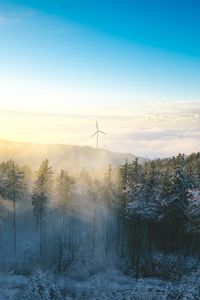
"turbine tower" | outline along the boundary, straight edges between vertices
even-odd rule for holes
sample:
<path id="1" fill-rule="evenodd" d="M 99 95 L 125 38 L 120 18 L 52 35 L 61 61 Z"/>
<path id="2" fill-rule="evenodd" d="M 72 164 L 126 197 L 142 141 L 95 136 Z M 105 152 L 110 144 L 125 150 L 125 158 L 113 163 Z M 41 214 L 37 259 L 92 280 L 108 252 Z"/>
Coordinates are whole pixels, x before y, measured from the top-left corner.
<path id="1" fill-rule="evenodd" d="M 99 146 L 99 133 L 104 134 L 105 136 L 106 133 L 100 130 L 99 131 L 99 127 L 97 121 L 96 122 L 96 132 L 90 137 L 92 137 L 96 135 L 97 137 L 96 146 L 97 150 Z"/>

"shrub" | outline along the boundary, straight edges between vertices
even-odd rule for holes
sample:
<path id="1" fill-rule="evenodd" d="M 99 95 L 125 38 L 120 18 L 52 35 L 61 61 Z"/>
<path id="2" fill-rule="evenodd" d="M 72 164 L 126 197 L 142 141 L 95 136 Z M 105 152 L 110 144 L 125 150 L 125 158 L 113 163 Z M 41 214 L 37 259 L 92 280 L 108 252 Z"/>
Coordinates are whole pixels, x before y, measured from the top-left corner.
<path id="1" fill-rule="evenodd" d="M 194 257 L 185 257 L 181 255 L 174 255 L 170 254 L 166 255 L 163 253 L 157 252 L 153 252 L 151 256 L 146 256 L 141 259 L 139 268 L 141 277 L 142 276 L 155 276 L 164 279 L 174 281 L 180 280 L 183 275 L 190 272 L 197 270 L 198 266 L 198 260 Z"/>
<path id="2" fill-rule="evenodd" d="M 54 284 L 52 282 L 47 274 L 42 272 L 43 271 L 39 271 L 35 273 L 35 274 L 29 281 L 27 285 L 21 295 L 20 300 L 61 300 L 63 299 L 60 292 L 60 289 Z"/>

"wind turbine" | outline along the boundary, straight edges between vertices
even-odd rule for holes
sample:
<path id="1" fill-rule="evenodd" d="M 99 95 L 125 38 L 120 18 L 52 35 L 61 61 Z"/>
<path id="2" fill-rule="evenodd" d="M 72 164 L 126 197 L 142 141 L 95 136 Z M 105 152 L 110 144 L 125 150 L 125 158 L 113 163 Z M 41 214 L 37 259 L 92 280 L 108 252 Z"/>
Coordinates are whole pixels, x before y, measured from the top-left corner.
<path id="1" fill-rule="evenodd" d="M 100 130 L 99 131 L 99 127 L 97 121 L 96 122 L 96 131 L 91 137 L 95 136 L 96 134 L 97 138 L 96 146 L 97 150 L 99 146 L 99 133 L 104 134 L 105 136 L 106 133 Z"/>

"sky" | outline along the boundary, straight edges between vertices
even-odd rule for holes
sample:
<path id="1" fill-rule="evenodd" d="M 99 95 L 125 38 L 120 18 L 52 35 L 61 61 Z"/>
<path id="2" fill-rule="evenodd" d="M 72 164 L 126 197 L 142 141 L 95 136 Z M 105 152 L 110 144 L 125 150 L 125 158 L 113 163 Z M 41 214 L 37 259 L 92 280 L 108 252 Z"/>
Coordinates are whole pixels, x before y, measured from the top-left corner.
<path id="1" fill-rule="evenodd" d="M 200 98 L 200 2 L 196 0 L 172 0 L 164 1 L 156 0 L 108 1 L 78 0 L 30 0 L 8 1 L 0 0 L 0 117 L 7 113 L 5 121 L 9 124 L 0 130 L 0 138 L 41 142 L 53 142 L 94 145 L 86 136 L 93 128 L 97 118 L 108 133 L 101 146 L 113 150 L 130 152 L 150 156 L 163 156 L 182 152 L 198 151 L 196 134 L 190 144 L 182 138 L 179 142 L 180 131 L 192 130 L 196 133 L 199 123 L 198 117 Z M 53 134 L 48 138 L 48 130 L 31 131 L 40 115 L 46 120 L 55 113 Z M 178 142 L 177 147 L 172 140 L 168 150 L 160 145 L 161 139 L 154 133 L 162 129 L 163 145 L 171 129 L 173 137 Z M 60 136 L 56 128 L 64 114 L 62 131 L 72 130 Z M 135 146 L 139 140 L 139 132 L 141 138 L 146 139 L 145 150 Z M 24 115 L 33 116 L 31 125 L 28 118 L 14 118 L 10 111 L 15 112 L 15 116 Z M 190 119 L 195 112 L 195 127 Z M 166 121 L 169 114 L 173 122 Z M 160 117 L 164 115 L 166 120 L 161 122 Z M 185 117 L 181 122 L 181 129 L 178 119 Z M 145 134 L 142 133 L 143 128 L 147 128 Z M 154 113 L 154 121 L 151 120 Z"/>

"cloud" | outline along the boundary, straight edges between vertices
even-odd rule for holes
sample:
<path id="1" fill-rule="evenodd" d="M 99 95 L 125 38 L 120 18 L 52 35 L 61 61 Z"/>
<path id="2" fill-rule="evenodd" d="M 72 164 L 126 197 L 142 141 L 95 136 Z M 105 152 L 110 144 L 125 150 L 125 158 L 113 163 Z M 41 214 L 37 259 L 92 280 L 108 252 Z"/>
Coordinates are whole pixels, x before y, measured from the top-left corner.
<path id="1" fill-rule="evenodd" d="M 150 128 L 142 130 L 138 130 L 135 132 L 130 132 L 125 134 L 124 137 L 126 140 L 143 141 L 155 141 L 162 140 L 160 141 L 167 140 L 174 140 L 188 138 L 200 139 L 200 130 L 197 128 L 192 128 L 188 129 L 184 128 L 183 129 L 179 129 L 173 128 L 175 129 L 157 128 L 158 129 L 153 128 Z"/>
<path id="2" fill-rule="evenodd" d="M 19 19 L 14 18 L 5 16 L 6 15 L 0 14 L 0 25 L 11 25 L 15 24 L 19 22 Z"/>
<path id="3" fill-rule="evenodd" d="M 29 141 L 43 143 L 52 143 L 82 145 L 86 145 L 95 147 L 96 143 L 96 138 L 89 138 L 95 128 L 95 120 L 98 120 L 100 128 L 108 134 L 102 135 L 99 142 L 101 147 L 118 152 L 129 152 L 139 156 L 152 158 L 155 157 L 164 157 L 174 155 L 180 152 L 188 154 L 199 151 L 200 131 L 200 110 L 199 103 L 193 103 L 186 105 L 172 105 L 167 108 L 163 106 L 150 109 L 147 110 L 144 106 L 144 111 L 130 110 L 130 115 L 123 114 L 110 116 L 109 114 L 101 115 L 80 114 L 82 115 L 48 113 L 44 114 L 31 112 L 29 113 L 5 110 L 0 110 L 0 117 L 3 125 L 0 129 L 0 138 L 22 141 Z"/>
<path id="4" fill-rule="evenodd" d="M 150 128 L 145 128 L 139 129 L 121 134 L 120 140 L 123 145 L 125 152 L 131 152 L 137 155 L 146 157 L 163 157 L 175 155 L 178 153 L 184 153 L 188 154 L 199 151 L 200 132 L 199 128 L 162 128 L 157 128 L 154 127 Z M 119 140 L 119 137 L 115 136 L 114 140 L 112 141 L 113 145 L 117 146 L 117 140 Z"/>

